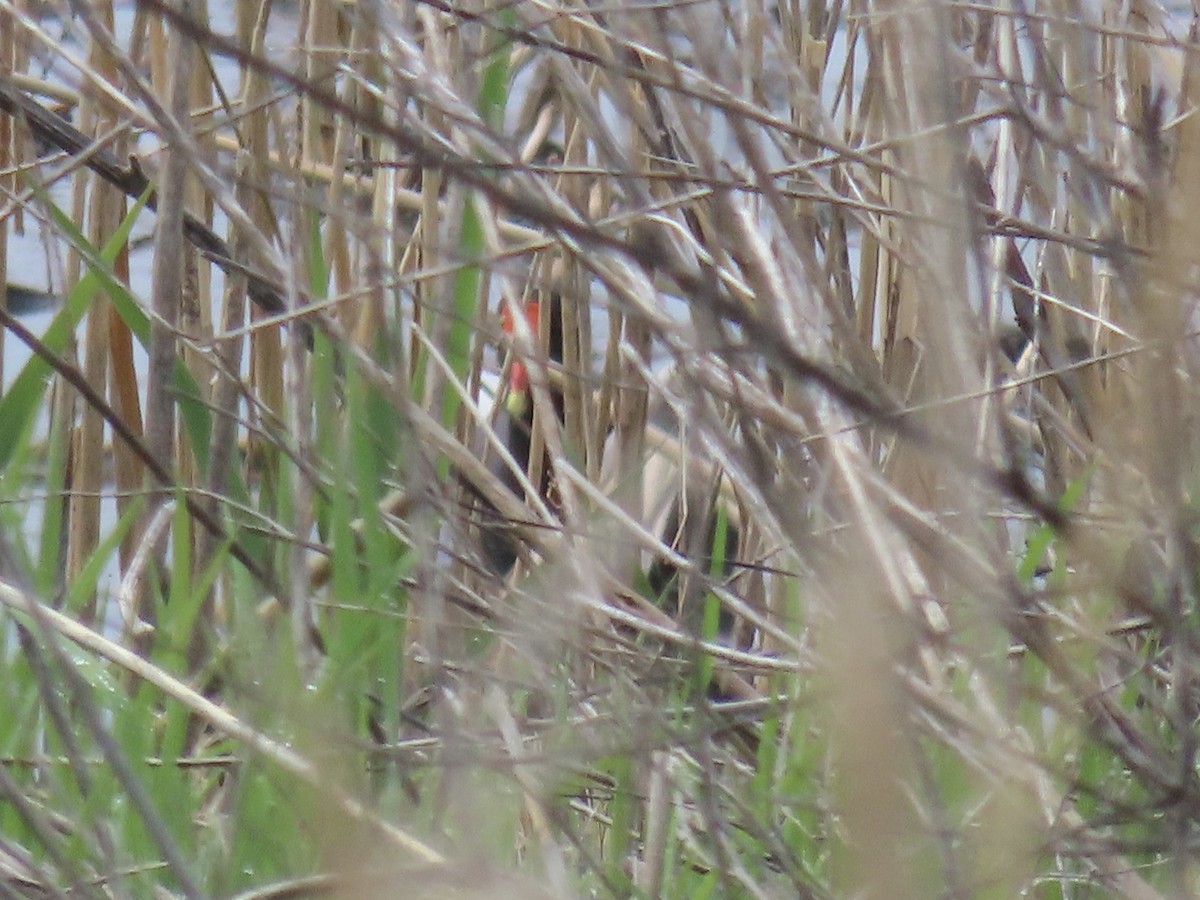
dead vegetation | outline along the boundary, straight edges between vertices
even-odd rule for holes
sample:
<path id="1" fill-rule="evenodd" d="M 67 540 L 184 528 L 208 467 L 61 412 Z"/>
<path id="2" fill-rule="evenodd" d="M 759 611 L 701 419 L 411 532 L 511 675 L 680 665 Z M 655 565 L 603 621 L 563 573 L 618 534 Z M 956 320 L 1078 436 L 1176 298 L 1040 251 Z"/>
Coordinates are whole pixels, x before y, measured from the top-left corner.
<path id="1" fill-rule="evenodd" d="M 128 7 L 0 1 L 0 234 L 40 229 L 63 306 L 53 327 L 9 317 L 0 430 L 0 601 L 12 612 L 3 660 L 12 725 L 0 727 L 0 893 L 211 896 L 532 896 L 763 897 L 1190 896 L 1196 893 L 1198 661 L 1194 301 L 1200 201 L 1197 57 L 1186 20 L 1149 5 L 681 2 L 657 4 L 246 2 L 220 9 L 145 0 Z M 503 428 L 511 366 L 529 371 L 530 446 L 515 461 Z M 479 548 L 502 520 L 512 573 Z M 10 281 L 36 277 L 26 260 L 0 257 Z"/>

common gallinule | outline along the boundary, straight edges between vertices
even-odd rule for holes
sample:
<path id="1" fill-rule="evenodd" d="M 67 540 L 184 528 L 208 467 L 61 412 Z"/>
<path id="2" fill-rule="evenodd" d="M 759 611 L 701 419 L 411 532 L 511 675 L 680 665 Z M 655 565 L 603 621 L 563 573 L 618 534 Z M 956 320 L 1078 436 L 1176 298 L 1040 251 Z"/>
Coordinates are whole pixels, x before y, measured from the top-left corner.
<path id="1" fill-rule="evenodd" d="M 495 430 L 522 471 L 529 475 L 533 442 L 534 406 L 527 363 L 520 356 L 511 363 L 506 391 L 502 392 L 506 402 L 496 417 Z M 506 575 L 512 568 L 518 556 L 518 537 L 513 523 L 503 519 L 492 504 L 480 497 L 480 521 L 481 549 L 488 568 L 497 575 Z M 553 364 L 561 364 L 563 352 L 561 305 L 555 300 L 550 308 L 547 358 Z M 499 457 L 492 459 L 489 467 L 503 485 L 516 496 L 524 498 L 525 490 L 520 476 Z M 538 301 L 530 300 L 522 309 L 532 333 L 538 334 L 540 310 Z M 551 482 L 551 467 L 548 459 L 542 459 L 537 487 L 543 498 L 548 494 Z M 503 310 L 503 331 L 510 336 L 514 335 L 515 327 L 512 308 L 506 304 Z M 563 399 L 561 389 L 552 386 L 550 395 L 560 421 L 563 414 Z"/>
<path id="2" fill-rule="evenodd" d="M 710 483 L 700 478 L 684 499 L 677 466 L 657 464 L 645 466 L 644 476 L 663 482 L 648 486 L 647 497 L 673 492 L 665 505 L 647 499 L 647 509 L 660 505 L 667 511 L 651 524 L 662 534 L 663 545 L 695 561 L 702 577 L 712 569 L 713 548 L 718 538 L 717 496 Z M 531 477 L 530 460 L 533 445 L 534 403 L 529 367 L 519 353 L 510 366 L 504 407 L 497 416 L 496 431 L 519 466 Z M 646 574 L 649 588 L 671 615 L 678 615 L 687 628 L 698 633 L 703 615 L 704 577 L 681 579 L 676 566 L 663 557 L 652 560 Z M 507 575 L 520 553 L 517 529 L 503 519 L 491 504 L 481 500 L 480 511 L 481 549 L 488 568 L 497 575 Z M 562 378 L 553 376 L 562 366 L 564 341 L 561 301 L 552 295 L 544 322 L 549 331 L 542 340 L 551 377 L 548 392 L 560 423 L 563 416 Z M 732 572 L 740 535 L 735 514 L 724 517 L 721 569 L 726 576 Z M 525 496 L 521 478 L 499 458 L 489 465 L 495 475 L 515 496 Z M 553 494 L 550 459 L 544 457 L 538 466 L 536 486 L 544 498 Z M 536 336 L 543 316 L 540 304 L 534 299 L 521 307 L 531 331 Z M 512 311 L 506 307 L 503 312 L 503 330 L 511 336 L 516 329 Z M 722 613 L 721 633 L 728 633 L 733 623 Z"/>

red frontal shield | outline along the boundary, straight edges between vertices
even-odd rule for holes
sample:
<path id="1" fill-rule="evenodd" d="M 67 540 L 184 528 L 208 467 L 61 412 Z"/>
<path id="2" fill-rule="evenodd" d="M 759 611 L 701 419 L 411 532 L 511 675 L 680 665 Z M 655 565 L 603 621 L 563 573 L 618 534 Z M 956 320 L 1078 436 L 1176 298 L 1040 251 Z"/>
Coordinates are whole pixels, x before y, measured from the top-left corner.
<path id="1" fill-rule="evenodd" d="M 509 393 L 525 394 L 529 389 L 529 379 L 528 370 L 525 363 L 518 357 L 512 364 L 509 382 Z M 524 306 L 524 314 L 531 330 L 534 335 L 538 335 L 539 309 L 539 301 L 530 299 Z M 513 317 L 514 304 L 504 303 L 502 310 L 502 327 L 505 334 L 513 335 L 515 331 L 515 323 Z"/>

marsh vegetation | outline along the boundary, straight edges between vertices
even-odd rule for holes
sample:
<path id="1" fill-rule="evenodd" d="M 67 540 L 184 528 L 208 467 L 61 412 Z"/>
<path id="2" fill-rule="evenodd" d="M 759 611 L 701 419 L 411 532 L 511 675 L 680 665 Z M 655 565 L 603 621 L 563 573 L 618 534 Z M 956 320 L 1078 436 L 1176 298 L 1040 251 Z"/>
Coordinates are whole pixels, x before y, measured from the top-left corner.
<path id="1" fill-rule="evenodd" d="M 31 318 L 3 312 L 0 478 L 0 895 L 103 897 L 1190 897 L 1200 892 L 1196 723 L 1200 710 L 1200 519 L 1197 515 L 1196 279 L 1200 229 L 1200 61 L 1188 22 L 1144 3 L 689 2 L 586 4 L 235 0 L 231 7 L 149 0 L 129 4 L 0 1 L 0 281 L 49 282 L 63 297 L 54 314 Z M 10 252 L 20 232 L 42 241 L 44 272 Z"/>

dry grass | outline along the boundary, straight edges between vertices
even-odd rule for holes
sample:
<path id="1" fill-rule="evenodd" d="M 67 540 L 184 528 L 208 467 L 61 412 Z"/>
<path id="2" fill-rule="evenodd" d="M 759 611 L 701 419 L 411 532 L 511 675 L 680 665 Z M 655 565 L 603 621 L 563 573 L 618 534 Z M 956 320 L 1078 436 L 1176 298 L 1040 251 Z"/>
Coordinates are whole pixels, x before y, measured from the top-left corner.
<path id="1" fill-rule="evenodd" d="M 139 854 L 96 840 L 74 865 L 29 811 L 0 821 L 32 849 L 26 881 L 136 894 L 158 883 L 188 896 L 251 889 L 389 897 L 399 877 L 454 896 L 846 896 L 1192 896 L 1196 891 L 1198 669 L 1194 261 L 1200 203 L 1197 58 L 1183 24 L 1146 5 L 792 4 L 331 3 L 236 5 L 235 22 L 148 0 L 116 43 L 107 6 L 0 3 L 0 148 L 1 228 L 39 220 L 66 255 L 55 275 L 69 290 L 94 269 L 141 187 L 128 154 L 158 187 L 152 245 L 108 257 L 112 277 L 127 277 L 130 252 L 153 254 L 148 293 L 125 299 L 110 280 L 89 304 L 75 343 L 54 348 L 55 386 L 19 409 L 50 427 L 0 444 L 13 543 L 40 518 L 22 495 L 48 493 L 40 546 L 5 553 L 2 599 L 34 635 L 10 661 L 46 653 L 68 684 L 63 638 L 96 653 L 148 716 L 180 714 L 179 754 L 233 753 L 248 772 L 190 786 L 181 826 L 155 826 L 156 793 L 136 810 L 156 849 Z M 513 356 L 529 361 L 535 389 L 534 457 L 553 466 L 554 502 L 513 498 L 485 464 L 498 454 L 490 392 Z M 734 540 L 708 571 L 660 544 L 665 487 L 715 500 Z M 269 782 L 303 785 L 284 813 L 309 848 L 300 861 L 267 847 L 255 872 L 235 871 L 259 767 Z M 48 134 L 12 98 L 39 97 L 32 60 L 55 59 L 75 86 L 73 118 L 91 149 Z M 477 547 L 480 496 L 517 523 L 523 559 L 507 580 L 488 574 Z M 544 360 L 549 301 L 538 330 L 500 331 L 501 304 L 559 297 L 567 336 L 562 364 Z M 0 752 L 34 756 L 66 740 L 63 722 L 33 712 Z M 119 617 L 93 588 L 106 543 L 119 544 Z M 646 572 L 665 553 L 682 572 L 678 592 L 655 599 Z M 736 641 L 714 642 L 713 615 L 678 609 L 682 598 L 736 614 Z M 126 867 L 151 857 L 170 871 L 121 886 Z M 62 590 L 64 614 L 40 615 L 32 598 Z M 36 782 L 3 776 L 5 797 L 38 796 Z M 137 361 L 137 302 L 148 317 L 146 366 Z M 74 239 L 51 212 L 51 196 L 84 226 Z M 123 752 L 167 756 L 158 738 Z M 113 495 L 123 531 L 100 516 Z M 79 46 L 51 38 L 69 20 Z M 115 792 L 135 797 L 136 771 Z"/>

